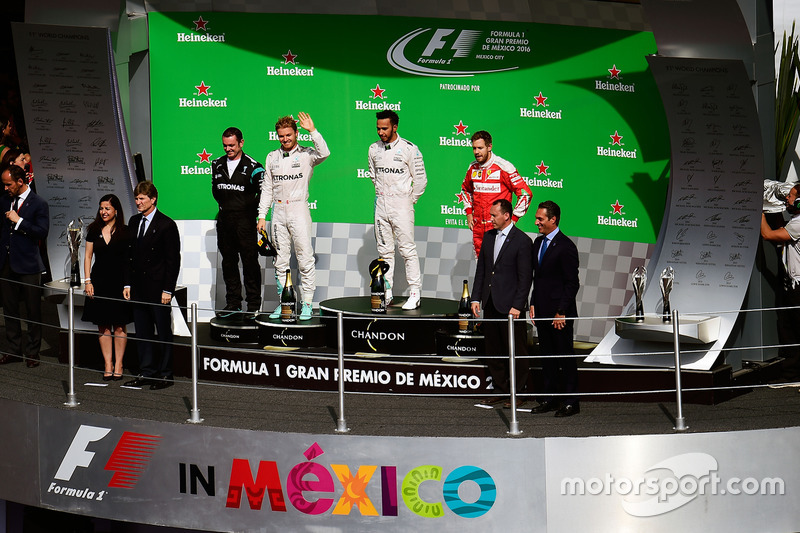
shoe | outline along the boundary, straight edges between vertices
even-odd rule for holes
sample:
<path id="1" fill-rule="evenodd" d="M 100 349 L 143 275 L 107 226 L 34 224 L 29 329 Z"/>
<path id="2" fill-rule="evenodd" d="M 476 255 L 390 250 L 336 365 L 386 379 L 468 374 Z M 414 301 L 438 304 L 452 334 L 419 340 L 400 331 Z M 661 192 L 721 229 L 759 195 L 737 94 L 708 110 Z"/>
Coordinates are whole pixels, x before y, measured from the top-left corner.
<path id="1" fill-rule="evenodd" d="M 555 417 L 567 417 L 572 416 L 579 413 L 580 409 L 579 405 L 568 404 L 563 406 L 555 412 Z"/>
<path id="2" fill-rule="evenodd" d="M 272 313 L 270 313 L 269 318 L 271 319 L 275 319 L 280 318 L 281 314 L 281 309 L 282 307 L 279 303 L 278 305 Z"/>
<path id="3" fill-rule="evenodd" d="M 150 390 L 162 390 L 173 386 L 174 382 L 173 378 L 163 378 L 151 382 Z"/>
<path id="4" fill-rule="evenodd" d="M 102 380 L 105 381 L 110 381 L 114 378 L 113 374 L 105 375 L 105 373 L 102 377 Z"/>
<path id="5" fill-rule="evenodd" d="M 302 321 L 311 320 L 313 311 L 311 303 L 303 302 L 301 308 L 301 312 L 299 316 L 299 320 L 304 320 Z"/>
<path id="6" fill-rule="evenodd" d="M 486 405 L 491 406 L 499 404 L 505 401 L 503 397 L 491 397 L 481 400 L 479 403 L 482 405 Z"/>
<path id="7" fill-rule="evenodd" d="M 385 302 L 386 306 L 390 305 L 393 299 L 393 296 L 392 289 L 386 286 L 384 294 Z"/>
<path id="8" fill-rule="evenodd" d="M 153 383 L 151 380 L 142 376 L 139 376 L 134 379 L 127 381 L 122 385 L 126 387 L 140 388 Z"/>
<path id="9" fill-rule="evenodd" d="M 232 316 L 237 313 L 241 312 L 241 306 L 233 304 L 228 304 L 220 311 L 218 311 L 214 314 L 219 318 L 227 318 Z"/>
<path id="10" fill-rule="evenodd" d="M 420 307 L 421 303 L 420 289 L 411 289 L 410 295 L 405 303 L 403 304 L 402 309 L 407 310 L 412 310 Z"/>
<path id="11" fill-rule="evenodd" d="M 112 373 L 112 380 L 115 381 L 120 381 L 123 379 L 123 375 L 114 373 L 113 375 Z"/>
<path id="12" fill-rule="evenodd" d="M 12 360 L 10 356 L 8 355 L 2 355 L 4 356 L 0 357 L 0 365 L 3 364 L 7 364 L 12 362 Z"/>
<path id="13" fill-rule="evenodd" d="M 516 408 L 520 408 L 525 403 L 525 399 L 517 398 L 516 403 Z M 506 400 L 503 405 L 504 410 L 505 409 L 510 409 L 511 407 L 511 402 L 510 400 Z"/>
<path id="14" fill-rule="evenodd" d="M 34 368 L 39 366 L 40 364 L 39 355 L 37 354 L 38 355 L 24 357 L 24 358 L 26 362 L 26 366 L 29 368 Z"/>
<path id="15" fill-rule="evenodd" d="M 555 402 L 542 402 L 532 408 L 531 411 L 532 414 L 539 414 L 557 410 L 559 408 Z"/>

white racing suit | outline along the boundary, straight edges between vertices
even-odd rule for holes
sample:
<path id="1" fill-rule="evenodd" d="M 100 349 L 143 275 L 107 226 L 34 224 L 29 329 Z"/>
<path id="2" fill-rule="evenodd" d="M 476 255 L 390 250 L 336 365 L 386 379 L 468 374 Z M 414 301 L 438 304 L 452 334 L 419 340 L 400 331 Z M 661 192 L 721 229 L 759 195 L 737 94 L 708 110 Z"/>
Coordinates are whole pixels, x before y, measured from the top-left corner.
<path id="1" fill-rule="evenodd" d="M 330 154 L 327 144 L 320 133 L 316 130 L 310 133 L 315 148 L 296 145 L 292 151 L 287 153 L 280 149 L 270 152 L 266 158 L 265 171 L 258 210 L 258 218 L 265 218 L 268 211 L 272 207 L 271 237 L 277 252 L 274 262 L 276 280 L 279 287 L 283 286 L 286 270 L 289 269 L 292 242 L 296 253 L 301 280 L 302 301 L 311 305 L 316 285 L 315 258 L 311 242 L 312 222 L 308 206 L 309 182 L 315 166 L 325 160 Z"/>
<path id="2" fill-rule="evenodd" d="M 393 287 L 395 238 L 400 253 L 404 260 L 407 280 L 409 288 L 421 290 L 421 276 L 418 255 L 414 238 L 414 205 L 424 192 L 427 184 L 427 180 L 422 156 L 418 148 L 411 141 L 398 137 L 393 143 L 386 143 L 379 141 L 370 145 L 368 153 L 369 169 L 376 191 L 374 228 L 379 256 L 390 266 L 384 278 Z"/>

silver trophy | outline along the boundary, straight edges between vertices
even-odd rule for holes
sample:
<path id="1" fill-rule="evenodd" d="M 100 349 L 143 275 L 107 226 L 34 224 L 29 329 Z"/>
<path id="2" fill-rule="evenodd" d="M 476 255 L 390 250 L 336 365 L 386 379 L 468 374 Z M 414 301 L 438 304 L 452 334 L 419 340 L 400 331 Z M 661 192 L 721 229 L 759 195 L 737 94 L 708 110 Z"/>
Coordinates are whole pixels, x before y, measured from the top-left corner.
<path id="1" fill-rule="evenodd" d="M 662 270 L 660 281 L 660 285 L 663 301 L 663 305 L 662 320 L 665 322 L 671 322 L 671 309 L 669 297 L 673 287 L 674 277 L 674 269 L 670 266 L 669 266 Z"/>
<path id="2" fill-rule="evenodd" d="M 644 322 L 644 309 L 642 299 L 643 293 L 646 285 L 647 277 L 647 272 L 645 266 L 640 266 L 635 268 L 632 274 L 632 282 L 636 303 L 636 313 L 635 311 L 636 322 Z"/>
<path id="3" fill-rule="evenodd" d="M 81 240 L 82 242 L 83 222 L 79 219 L 75 219 L 69 222 L 67 230 L 67 238 L 70 255 L 70 287 L 81 287 L 80 261 L 79 263 Z"/>

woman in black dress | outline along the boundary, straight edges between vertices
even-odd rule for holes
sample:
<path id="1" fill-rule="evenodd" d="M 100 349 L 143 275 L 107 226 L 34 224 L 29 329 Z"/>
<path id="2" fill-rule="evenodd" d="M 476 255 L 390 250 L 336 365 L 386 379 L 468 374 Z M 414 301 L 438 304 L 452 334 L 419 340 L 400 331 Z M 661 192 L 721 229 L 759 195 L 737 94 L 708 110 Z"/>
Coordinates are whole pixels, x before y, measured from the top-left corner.
<path id="1" fill-rule="evenodd" d="M 131 256 L 132 237 L 124 221 L 124 217 L 120 200 L 114 194 L 107 194 L 100 199 L 98 214 L 87 230 L 84 265 L 86 298 L 82 320 L 97 324 L 100 337 L 99 342 L 105 365 L 103 381 L 121 380 L 123 372 L 123 358 L 127 342 L 126 324 L 132 322 L 132 314 L 128 303 L 122 297 L 124 285 L 123 272 Z M 112 359 L 116 353 L 116 360 Z"/>

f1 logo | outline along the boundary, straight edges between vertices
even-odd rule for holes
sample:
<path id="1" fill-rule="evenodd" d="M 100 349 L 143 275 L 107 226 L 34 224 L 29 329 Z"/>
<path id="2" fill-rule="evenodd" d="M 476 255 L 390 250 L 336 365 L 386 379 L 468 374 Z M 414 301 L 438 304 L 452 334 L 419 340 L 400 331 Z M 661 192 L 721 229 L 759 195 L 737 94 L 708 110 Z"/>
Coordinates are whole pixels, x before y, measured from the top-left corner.
<path id="1" fill-rule="evenodd" d="M 121 488 L 133 488 L 159 444 L 161 437 L 156 436 L 125 431 L 115 447 L 104 468 L 115 473 L 107 486 Z M 87 450 L 90 443 L 98 441 L 106 437 L 112 429 L 81 424 L 54 477 L 59 480 L 69 481 L 78 467 L 88 468 L 95 457 L 95 452 Z"/>

